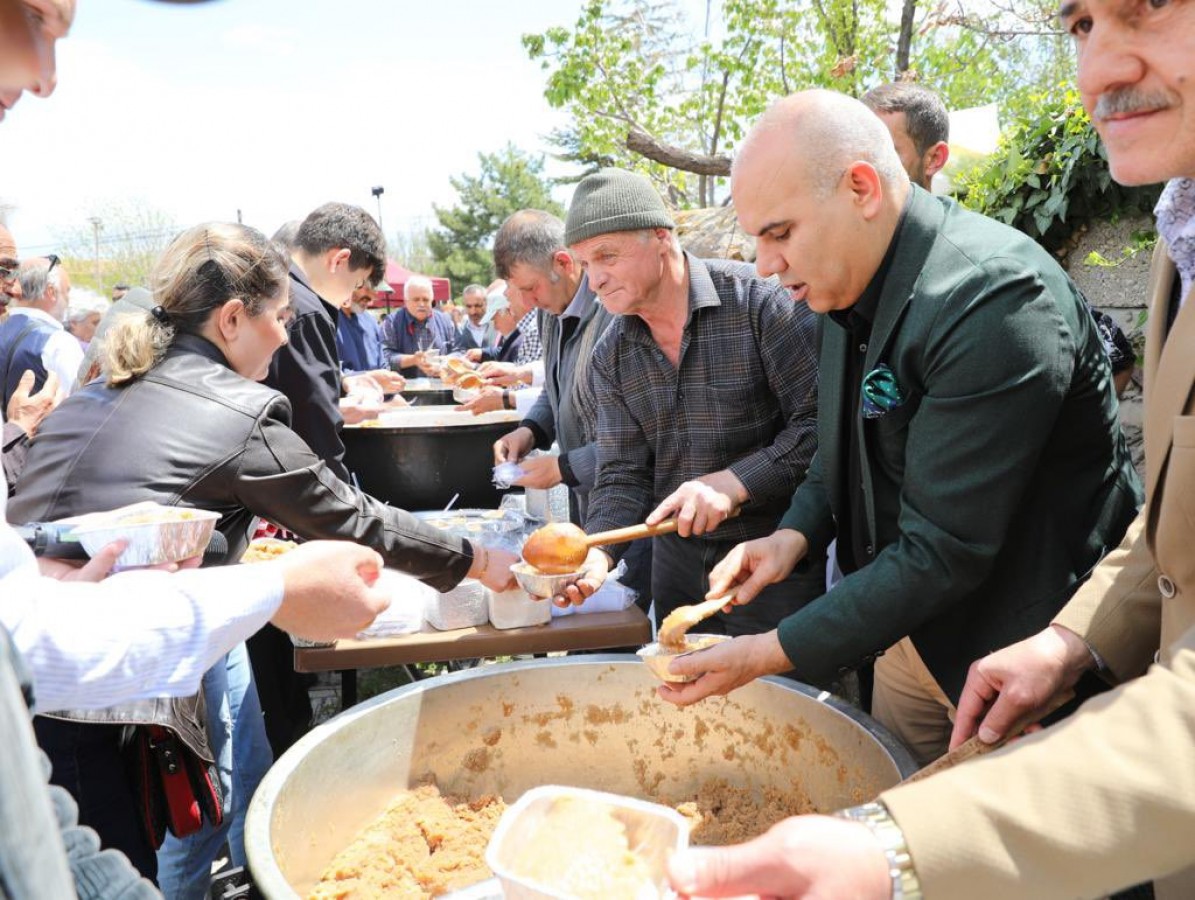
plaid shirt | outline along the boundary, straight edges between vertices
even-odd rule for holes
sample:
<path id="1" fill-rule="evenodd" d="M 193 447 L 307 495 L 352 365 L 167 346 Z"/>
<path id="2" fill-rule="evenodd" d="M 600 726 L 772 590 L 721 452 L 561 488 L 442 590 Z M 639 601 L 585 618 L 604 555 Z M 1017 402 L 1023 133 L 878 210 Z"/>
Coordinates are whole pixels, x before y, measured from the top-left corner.
<path id="1" fill-rule="evenodd" d="M 522 337 L 522 342 L 517 354 L 516 363 L 519 367 L 543 358 L 543 348 L 539 331 L 539 312 L 538 308 L 533 308 L 519 321 L 517 327 Z"/>
<path id="2" fill-rule="evenodd" d="M 591 494 L 586 530 L 592 533 L 642 522 L 651 510 L 682 483 L 722 469 L 730 469 L 751 495 L 740 516 L 725 523 L 712 536 L 717 541 L 741 541 L 772 533 L 812 460 L 816 445 L 817 377 L 816 317 L 805 304 L 795 302 L 776 281 L 759 278 L 749 264 L 698 259 L 686 253 L 689 282 L 689 318 L 682 335 L 679 366 L 674 368 L 654 341 L 646 324 L 636 316 L 618 316 L 594 350 L 592 379 L 598 405 L 596 486 Z"/>

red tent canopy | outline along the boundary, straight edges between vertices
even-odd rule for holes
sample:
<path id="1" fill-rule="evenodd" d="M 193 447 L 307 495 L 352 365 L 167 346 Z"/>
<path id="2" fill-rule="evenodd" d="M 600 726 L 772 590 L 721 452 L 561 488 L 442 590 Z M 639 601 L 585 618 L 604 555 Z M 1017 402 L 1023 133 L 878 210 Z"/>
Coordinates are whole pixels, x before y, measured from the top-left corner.
<path id="1" fill-rule="evenodd" d="M 391 289 L 390 291 L 378 291 L 371 307 L 389 307 L 393 305 L 402 305 L 404 296 L 404 285 L 413 277 L 419 275 L 392 260 L 388 259 L 384 279 Z M 433 300 L 438 301 L 452 299 L 450 279 L 433 276 L 424 276 L 430 278 L 433 291 Z"/>

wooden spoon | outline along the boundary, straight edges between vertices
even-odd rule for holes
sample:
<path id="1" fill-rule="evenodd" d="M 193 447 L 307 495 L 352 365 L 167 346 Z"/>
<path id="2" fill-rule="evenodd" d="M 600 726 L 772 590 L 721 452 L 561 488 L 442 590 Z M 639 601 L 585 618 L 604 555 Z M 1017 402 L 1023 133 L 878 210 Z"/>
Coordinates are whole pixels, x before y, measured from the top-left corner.
<path id="1" fill-rule="evenodd" d="M 571 574 L 580 570 L 591 547 L 628 542 L 637 539 L 676 532 L 678 526 L 677 519 L 669 519 L 652 526 L 642 524 L 588 535 L 579 527 L 570 523 L 552 523 L 538 529 L 529 536 L 523 547 L 523 560 L 545 574 Z"/>
<path id="2" fill-rule="evenodd" d="M 917 782 L 975 757 L 987 754 L 1002 747 L 1015 738 L 1021 736 L 1025 729 L 1049 715 L 1074 698 L 1074 692 L 1068 690 L 1051 701 L 1043 714 L 1031 713 L 1017 720 L 1007 731 L 1004 736 L 993 743 L 985 743 L 976 735 L 940 757 L 934 760 L 912 775 L 904 779 L 900 785 Z"/>
<path id="3" fill-rule="evenodd" d="M 665 617 L 658 631 L 657 639 L 662 648 L 679 651 L 685 648 L 686 632 L 695 625 L 733 603 L 734 593 L 721 597 L 710 599 L 697 604 L 681 606 L 675 609 Z"/>
<path id="4" fill-rule="evenodd" d="M 545 574 L 571 574 L 580 570 L 591 547 L 629 542 L 635 540 L 672 533 L 678 530 L 678 520 L 674 518 L 664 520 L 654 525 L 640 524 L 588 535 L 580 528 L 569 523 L 552 523 L 538 529 L 529 536 L 523 547 L 523 560 Z M 735 518 L 741 510 L 735 508 L 727 518 Z"/>

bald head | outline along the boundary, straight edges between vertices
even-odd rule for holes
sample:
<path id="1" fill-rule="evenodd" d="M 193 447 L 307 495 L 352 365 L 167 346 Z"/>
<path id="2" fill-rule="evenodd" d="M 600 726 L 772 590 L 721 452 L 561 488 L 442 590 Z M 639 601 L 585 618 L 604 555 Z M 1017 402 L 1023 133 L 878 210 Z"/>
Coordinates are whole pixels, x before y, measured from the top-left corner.
<path id="1" fill-rule="evenodd" d="M 909 181 L 886 128 L 864 104 L 843 94 L 825 90 L 811 90 L 791 95 L 776 102 L 768 109 L 749 133 L 735 159 L 735 171 L 756 151 L 757 145 L 782 146 L 793 164 L 801 166 L 812 190 L 822 195 L 831 193 L 844 172 L 855 162 L 864 162 L 872 167 L 889 190 L 899 192 Z"/>
<path id="2" fill-rule="evenodd" d="M 847 308 L 856 301 L 885 256 L 910 189 L 908 178 L 885 125 L 860 101 L 829 91 L 817 90 L 795 94 L 775 103 L 760 119 L 741 146 L 732 173 L 732 193 L 738 220 L 746 232 L 757 237 L 756 267 L 763 276 L 777 275 L 790 289 L 795 300 L 806 302 L 818 313 Z"/>

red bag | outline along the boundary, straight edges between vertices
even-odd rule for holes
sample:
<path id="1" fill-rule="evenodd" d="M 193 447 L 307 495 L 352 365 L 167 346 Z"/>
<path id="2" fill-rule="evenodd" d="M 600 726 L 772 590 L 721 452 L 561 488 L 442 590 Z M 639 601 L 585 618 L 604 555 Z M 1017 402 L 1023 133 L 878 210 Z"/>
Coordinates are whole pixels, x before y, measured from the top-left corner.
<path id="1" fill-rule="evenodd" d="M 161 845 L 167 828 L 177 837 L 184 837 L 199 830 L 206 820 L 217 826 L 223 822 L 223 802 L 214 766 L 202 759 L 183 742 L 173 730 L 159 725 L 139 725 L 134 728 L 129 750 L 129 757 L 133 786 L 137 796 L 140 816 L 150 842 L 156 851 Z"/>

